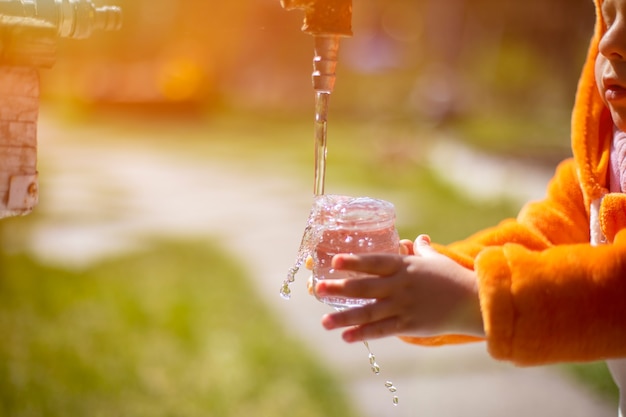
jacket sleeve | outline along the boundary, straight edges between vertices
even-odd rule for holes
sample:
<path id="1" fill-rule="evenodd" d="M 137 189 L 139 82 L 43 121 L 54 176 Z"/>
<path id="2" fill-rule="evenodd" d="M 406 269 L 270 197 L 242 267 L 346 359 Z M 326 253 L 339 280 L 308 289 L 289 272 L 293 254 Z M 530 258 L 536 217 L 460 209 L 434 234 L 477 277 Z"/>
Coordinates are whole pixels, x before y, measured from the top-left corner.
<path id="1" fill-rule="evenodd" d="M 516 219 L 508 219 L 502 222 L 497 226 L 483 230 L 464 240 L 445 246 L 437 246 L 437 249 L 468 268 L 473 268 L 475 259 L 481 251 L 488 247 L 495 246 L 501 246 L 507 243 L 517 243 L 529 249 L 539 251 L 557 245 L 589 242 L 589 212 L 586 208 L 578 180 L 574 160 L 568 159 L 559 165 L 554 176 L 548 185 L 546 198 L 541 201 L 528 203 L 522 209 Z"/>
<path id="2" fill-rule="evenodd" d="M 586 209 L 573 161 L 568 159 L 560 165 L 550 183 L 544 200 L 527 204 L 515 220 L 509 219 L 492 228 L 479 232 L 465 240 L 446 246 L 437 246 L 438 250 L 465 266 L 476 271 L 479 285 L 479 294 L 488 348 L 493 357 L 525 365 L 567 361 L 593 360 L 615 356 L 626 356 L 626 232 L 619 236 L 612 245 L 592 248 L 589 244 L 589 213 Z M 409 342 L 426 345 L 437 345 L 482 340 L 472 337 L 453 335 L 444 335 L 433 338 L 402 338 Z"/>
<path id="3" fill-rule="evenodd" d="M 512 243 L 486 249 L 479 254 L 475 263 L 479 284 L 479 294 L 489 352 L 494 358 L 509 360 L 521 365 L 529 365 L 570 361 L 587 361 L 626 356 L 626 229 L 618 234 L 613 244 L 592 247 L 588 244 L 575 244 L 554 246 L 543 251 L 533 251 L 519 244 Z"/>

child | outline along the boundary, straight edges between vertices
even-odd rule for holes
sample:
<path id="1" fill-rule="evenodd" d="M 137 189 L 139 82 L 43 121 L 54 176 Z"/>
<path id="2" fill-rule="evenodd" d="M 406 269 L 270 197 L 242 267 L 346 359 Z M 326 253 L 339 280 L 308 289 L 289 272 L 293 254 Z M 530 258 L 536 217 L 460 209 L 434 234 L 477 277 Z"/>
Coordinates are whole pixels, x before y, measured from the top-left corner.
<path id="1" fill-rule="evenodd" d="M 573 157 L 562 162 L 548 186 L 546 199 L 526 205 L 515 220 L 510 219 L 449 246 L 432 245 L 426 235 L 419 236 L 413 244 L 403 240 L 406 255 L 338 255 L 332 260 L 335 268 L 365 272 L 372 277 L 352 280 L 322 280 L 316 286 L 317 294 L 377 299 L 374 304 L 325 315 L 321 321 L 326 329 L 347 327 L 342 336 L 348 342 L 394 335 L 412 343 L 434 345 L 486 340 L 489 352 L 495 358 L 525 365 L 606 359 L 617 383 L 622 389 L 620 408 L 626 413 L 626 358 L 626 335 L 626 155 L 626 0 L 596 0 L 596 26 L 579 84 L 572 119 L 572 141 Z"/>

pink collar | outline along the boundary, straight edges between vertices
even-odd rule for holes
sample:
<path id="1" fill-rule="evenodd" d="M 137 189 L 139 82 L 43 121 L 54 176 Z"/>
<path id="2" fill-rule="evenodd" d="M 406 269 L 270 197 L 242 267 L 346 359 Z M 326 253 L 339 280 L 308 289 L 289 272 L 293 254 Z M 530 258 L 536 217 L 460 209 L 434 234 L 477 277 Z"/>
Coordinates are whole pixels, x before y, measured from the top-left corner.
<path id="1" fill-rule="evenodd" d="M 626 133 L 621 131 L 615 127 L 614 130 L 613 139 L 611 144 L 610 157 L 609 188 L 611 192 L 624 192 L 626 189 Z"/>

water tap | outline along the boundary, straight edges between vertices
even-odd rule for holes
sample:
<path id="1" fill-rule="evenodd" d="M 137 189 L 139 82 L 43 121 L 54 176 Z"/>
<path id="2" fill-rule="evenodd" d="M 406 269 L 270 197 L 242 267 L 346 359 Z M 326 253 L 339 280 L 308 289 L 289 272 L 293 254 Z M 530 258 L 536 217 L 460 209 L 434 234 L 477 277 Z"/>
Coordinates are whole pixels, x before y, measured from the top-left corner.
<path id="1" fill-rule="evenodd" d="M 59 37 L 81 39 L 89 37 L 95 30 L 117 30 L 121 28 L 121 9 L 116 6 L 105 6 L 97 7 L 89 0 L 0 0 L 0 16 L 18 19 L 26 19 L 39 20 L 54 26 Z"/>
<path id="2" fill-rule="evenodd" d="M 302 31 L 313 36 L 315 41 L 312 79 L 315 92 L 322 92 L 331 93 L 334 89 L 340 37 L 347 37 L 352 36 L 351 24 L 352 16 L 352 0 L 281 0 L 281 6 L 287 10 L 302 9 L 306 12 Z"/>
<path id="3" fill-rule="evenodd" d="M 114 6 L 107 6 L 97 7 L 89 0 L 0 0 L 0 65 L 21 65 L 29 67 L 51 67 L 54 63 L 58 38 L 84 39 L 92 35 L 96 30 L 112 31 L 121 29 L 122 19 L 121 8 Z"/>

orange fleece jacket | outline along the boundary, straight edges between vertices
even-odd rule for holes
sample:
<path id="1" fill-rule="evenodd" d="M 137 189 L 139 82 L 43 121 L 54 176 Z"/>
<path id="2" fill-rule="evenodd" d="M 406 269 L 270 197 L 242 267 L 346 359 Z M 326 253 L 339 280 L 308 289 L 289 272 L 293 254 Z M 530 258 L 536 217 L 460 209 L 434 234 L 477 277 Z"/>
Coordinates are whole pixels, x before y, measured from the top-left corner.
<path id="1" fill-rule="evenodd" d="M 511 361 L 519 365 L 533 365 L 558 362 L 587 361 L 621 357 L 626 357 L 626 194 L 608 193 L 607 174 L 613 123 L 596 87 L 594 67 L 603 25 L 599 11 L 600 0 L 596 0 L 596 25 L 578 87 L 572 118 L 572 157 L 559 165 L 550 183 L 544 200 L 527 204 L 515 219 L 510 219 L 459 242 L 446 246 L 436 246 L 438 250 L 477 272 L 480 302 L 489 352 L 494 358 Z M 425 345 L 438 345 L 483 340 L 468 336 L 444 335 L 432 338 L 403 337 L 405 341 Z"/>

